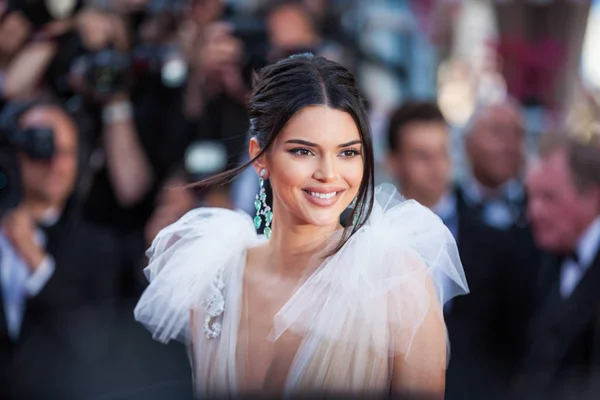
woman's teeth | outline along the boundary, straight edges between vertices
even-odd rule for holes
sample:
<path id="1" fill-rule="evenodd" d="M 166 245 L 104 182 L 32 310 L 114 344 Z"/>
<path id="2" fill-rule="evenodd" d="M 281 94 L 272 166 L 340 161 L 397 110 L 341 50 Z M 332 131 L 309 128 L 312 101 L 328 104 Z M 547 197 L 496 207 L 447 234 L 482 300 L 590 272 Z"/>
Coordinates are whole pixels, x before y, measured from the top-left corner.
<path id="1" fill-rule="evenodd" d="M 324 193 L 310 192 L 310 194 L 314 197 L 316 197 L 322 199 L 329 199 L 334 197 L 337 193 L 338 192 Z"/>

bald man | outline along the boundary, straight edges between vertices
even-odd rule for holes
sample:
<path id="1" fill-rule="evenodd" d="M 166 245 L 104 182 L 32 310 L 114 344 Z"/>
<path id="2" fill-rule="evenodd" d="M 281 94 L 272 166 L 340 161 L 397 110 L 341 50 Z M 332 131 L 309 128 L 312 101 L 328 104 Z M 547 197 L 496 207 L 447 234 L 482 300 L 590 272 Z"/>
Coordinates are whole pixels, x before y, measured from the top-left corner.
<path id="1" fill-rule="evenodd" d="M 465 145 L 466 155 L 470 165 L 470 172 L 461 184 L 461 198 L 465 203 L 486 225 L 501 229 L 507 229 L 515 225 L 524 223 L 524 191 L 520 180 L 520 176 L 525 156 L 525 132 L 520 107 L 515 103 L 507 101 L 490 105 L 482 108 L 475 113 L 466 132 Z"/>

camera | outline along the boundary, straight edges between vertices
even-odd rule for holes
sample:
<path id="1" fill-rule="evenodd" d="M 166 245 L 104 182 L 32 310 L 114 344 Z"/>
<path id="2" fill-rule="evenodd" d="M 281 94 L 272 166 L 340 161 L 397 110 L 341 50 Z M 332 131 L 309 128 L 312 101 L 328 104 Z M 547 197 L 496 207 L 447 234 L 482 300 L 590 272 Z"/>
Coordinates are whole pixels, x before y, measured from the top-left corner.
<path id="1" fill-rule="evenodd" d="M 70 31 L 57 38 L 58 51 L 46 72 L 45 78 L 55 97 L 65 102 L 74 96 L 80 96 L 90 100 L 100 102 L 115 93 L 129 88 L 133 79 L 131 71 L 131 56 L 127 53 L 116 50 L 110 47 L 95 51 L 86 49 L 78 32 Z"/>
<path id="2" fill-rule="evenodd" d="M 71 71 L 83 78 L 86 88 L 94 97 L 102 99 L 129 88 L 132 82 L 131 63 L 131 58 L 129 54 L 118 51 L 111 48 L 107 48 L 99 51 L 86 53 L 76 58 Z"/>
<path id="3" fill-rule="evenodd" d="M 20 170 L 14 153 L 0 147 L 0 218 L 4 212 L 16 207 L 20 202 L 22 196 L 22 192 L 20 180 Z"/>
<path id="4" fill-rule="evenodd" d="M 21 175 L 16 153 L 22 152 L 32 159 L 41 160 L 50 160 L 54 155 L 54 133 L 51 128 L 39 127 L 23 129 L 19 127 L 19 118 L 34 105 L 24 105 L 8 103 L 0 114 L 0 214 L 15 207 L 20 203 L 22 195 Z"/>

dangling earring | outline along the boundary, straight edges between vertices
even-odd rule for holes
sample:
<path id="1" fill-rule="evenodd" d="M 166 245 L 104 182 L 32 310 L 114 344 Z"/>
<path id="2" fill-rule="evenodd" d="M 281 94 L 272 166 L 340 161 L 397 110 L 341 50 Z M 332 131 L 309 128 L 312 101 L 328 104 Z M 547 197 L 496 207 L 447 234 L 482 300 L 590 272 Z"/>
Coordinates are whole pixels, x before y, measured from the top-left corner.
<path id="1" fill-rule="evenodd" d="M 255 201 L 254 203 L 256 211 L 256 215 L 254 218 L 254 224 L 256 229 L 259 229 L 262 224 L 262 219 L 261 214 L 265 219 L 265 227 L 263 231 L 266 238 L 270 239 L 272 232 L 270 226 L 273 218 L 273 214 L 270 206 L 266 202 L 266 194 L 264 186 L 264 177 L 266 173 L 265 169 L 261 169 L 259 180 L 259 185 L 260 189 L 258 194 L 255 197 Z"/>
<path id="2" fill-rule="evenodd" d="M 361 203 L 359 203 L 356 196 L 351 204 L 351 208 L 352 206 L 354 216 L 353 217 L 352 225 L 357 225 L 359 219 L 360 209 Z"/>

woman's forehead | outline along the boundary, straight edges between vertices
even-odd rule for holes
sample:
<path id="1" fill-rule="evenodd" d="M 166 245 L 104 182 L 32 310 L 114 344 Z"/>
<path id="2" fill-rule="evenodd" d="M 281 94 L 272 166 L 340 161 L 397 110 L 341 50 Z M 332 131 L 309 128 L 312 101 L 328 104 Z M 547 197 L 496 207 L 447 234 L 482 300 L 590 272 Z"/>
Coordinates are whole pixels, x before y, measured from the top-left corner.
<path id="1" fill-rule="evenodd" d="M 326 106 L 321 105 L 319 106 L 311 106 L 305 107 L 297 112 L 287 123 L 282 130 L 278 138 L 280 142 L 284 142 L 288 140 L 299 139 L 311 142 L 323 146 L 334 146 L 356 140 L 360 140 L 360 134 L 357 126 L 353 118 L 349 113 Z"/>

